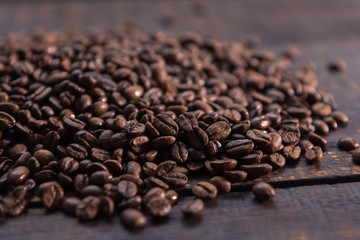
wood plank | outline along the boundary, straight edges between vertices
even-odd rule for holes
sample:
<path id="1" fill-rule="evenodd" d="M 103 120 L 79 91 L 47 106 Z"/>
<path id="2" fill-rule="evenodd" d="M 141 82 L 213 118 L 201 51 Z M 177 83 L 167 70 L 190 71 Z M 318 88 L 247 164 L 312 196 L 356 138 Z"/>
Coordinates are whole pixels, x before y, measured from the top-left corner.
<path id="1" fill-rule="evenodd" d="M 0 220 L 0 239 L 74 239 L 75 235 L 77 239 L 140 239 L 144 240 L 163 239 L 238 239 L 354 239 L 360 238 L 360 231 L 358 227 L 360 206 L 360 183 L 341 184 L 298 187 L 287 189 L 277 189 L 274 201 L 269 203 L 258 203 L 250 192 L 236 193 L 220 197 L 216 200 L 207 203 L 203 213 L 200 217 L 186 220 L 181 216 L 180 208 L 182 201 L 175 206 L 169 219 L 161 222 L 152 222 L 142 231 L 132 232 L 123 228 L 117 215 L 109 220 L 99 219 L 93 222 L 85 223 L 80 223 L 75 219 L 58 212 L 48 213 L 41 209 L 30 209 L 27 214 L 14 218 Z"/>

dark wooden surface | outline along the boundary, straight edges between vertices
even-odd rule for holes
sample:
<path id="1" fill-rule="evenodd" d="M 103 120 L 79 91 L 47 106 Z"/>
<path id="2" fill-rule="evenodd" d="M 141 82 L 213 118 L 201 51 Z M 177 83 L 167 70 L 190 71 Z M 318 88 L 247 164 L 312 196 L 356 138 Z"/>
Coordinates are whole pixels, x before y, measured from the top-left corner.
<path id="1" fill-rule="evenodd" d="M 302 55 L 298 62 L 312 60 L 318 65 L 319 88 L 333 93 L 338 101 L 339 107 L 350 116 L 350 122 L 348 126 L 331 133 L 327 138 L 329 143 L 323 161 L 319 164 L 309 166 L 303 158 L 297 166 L 289 166 L 282 170 L 273 173 L 265 178 L 276 186 L 287 188 L 277 189 L 277 195 L 273 203 L 263 204 L 257 203 L 250 192 L 234 193 L 209 202 L 201 218 L 189 220 L 182 219 L 178 203 L 169 219 L 160 223 L 150 222 L 150 226 L 139 232 L 129 232 L 121 226 L 117 217 L 108 221 L 101 219 L 92 223 L 81 223 L 60 213 L 48 213 L 40 209 L 32 209 L 19 218 L 0 219 L 0 239 L 127 239 L 187 239 L 191 238 L 208 239 L 227 239 L 231 238 L 256 239 L 359 239 L 360 233 L 357 224 L 360 219 L 358 212 L 360 207 L 359 192 L 360 167 L 353 164 L 349 153 L 339 151 L 336 147 L 336 142 L 339 137 L 349 135 L 360 140 L 360 56 L 360 2 L 355 0 L 342 1 L 332 0 L 310 1 L 283 0 L 271 1 L 264 0 L 228 1 L 215 0 L 207 1 L 86 1 L 26 1 L 6 1 L 0 3 L 0 33 L 33 29 L 39 27 L 51 30 L 68 26 L 93 27 L 113 29 L 123 26 L 124 22 L 131 21 L 137 23 L 142 30 L 147 32 L 162 30 L 171 33 L 192 31 L 226 40 L 238 40 L 250 35 L 258 35 L 263 40 L 265 48 L 274 50 L 278 53 L 287 46 L 296 45 L 301 49 Z M 344 59 L 348 65 L 348 70 L 342 74 L 330 74 L 326 69 L 326 64 L 329 60 L 338 57 Z M 205 7 L 203 13 L 199 16 L 194 13 L 194 3 L 199 3 Z M 167 16 L 173 18 L 173 24 L 165 24 L 163 20 Z M 295 187 L 303 185 L 313 186 Z"/>

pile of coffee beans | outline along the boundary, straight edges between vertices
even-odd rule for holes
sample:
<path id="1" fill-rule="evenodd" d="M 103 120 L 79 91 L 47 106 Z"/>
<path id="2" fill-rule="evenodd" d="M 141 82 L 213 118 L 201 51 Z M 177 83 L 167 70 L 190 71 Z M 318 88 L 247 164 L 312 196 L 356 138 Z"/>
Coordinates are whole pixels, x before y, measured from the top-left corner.
<path id="1" fill-rule="evenodd" d="M 164 218 L 171 213 L 172 207 L 183 193 L 190 192 L 195 198 L 180 208 L 186 217 L 200 214 L 206 201 L 231 191 L 232 184 L 263 176 L 304 156 L 311 162 L 321 161 L 327 141 L 322 136 L 348 122 L 348 116 L 337 110 L 337 104 L 332 94 L 317 90 L 318 83 L 313 64 L 307 64 L 296 70 L 291 70 L 291 61 L 299 55 L 298 49 L 290 49 L 277 58 L 273 52 L 258 49 L 256 41 L 224 42 L 190 33 L 175 37 L 163 33 L 143 34 L 132 28 L 121 32 L 93 32 L 85 33 L 70 31 L 54 33 L 37 32 L 24 36 L 13 34 L 0 40 L 0 213 L 9 216 L 19 215 L 27 208 L 39 204 L 49 210 L 61 209 L 67 214 L 86 220 L 119 214 L 124 225 L 130 228 L 142 228 L 149 218 Z M 274 196 L 274 189 L 262 182 L 253 188 L 259 200 L 268 199 Z M 345 139 L 340 143 L 343 148 L 353 148 L 354 142 Z"/>

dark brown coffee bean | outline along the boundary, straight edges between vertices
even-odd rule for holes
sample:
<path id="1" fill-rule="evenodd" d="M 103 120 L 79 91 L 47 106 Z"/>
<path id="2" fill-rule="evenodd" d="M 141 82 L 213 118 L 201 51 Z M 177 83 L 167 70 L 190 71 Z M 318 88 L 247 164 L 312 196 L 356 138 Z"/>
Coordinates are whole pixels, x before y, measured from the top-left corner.
<path id="1" fill-rule="evenodd" d="M 333 60 L 328 63 L 328 67 L 330 71 L 338 72 L 342 72 L 346 70 L 347 66 L 344 60 L 339 59 L 335 59 Z"/>
<path id="2" fill-rule="evenodd" d="M 162 176 L 163 181 L 169 185 L 170 187 L 174 188 L 178 188 L 183 186 L 187 184 L 188 180 L 188 177 L 184 174 L 180 172 L 169 172 L 171 173 L 166 173 L 166 174 Z"/>
<path id="3" fill-rule="evenodd" d="M 250 120 L 245 120 L 237 124 L 232 126 L 232 133 L 245 134 L 250 128 L 251 123 Z"/>
<path id="4" fill-rule="evenodd" d="M 54 171 L 50 170 L 41 170 L 33 175 L 34 180 L 39 184 L 42 183 L 46 182 L 53 181 L 56 179 L 56 173 Z"/>
<path id="5" fill-rule="evenodd" d="M 162 188 L 158 187 L 154 187 L 152 188 L 143 196 L 143 200 L 142 201 L 145 206 L 147 205 L 147 204 L 152 198 L 157 197 L 161 198 L 165 198 L 165 192 Z"/>
<path id="6" fill-rule="evenodd" d="M 141 170 L 141 165 L 137 162 L 133 161 L 129 161 L 126 166 L 127 173 L 132 175 L 138 178 L 140 178 Z"/>
<path id="7" fill-rule="evenodd" d="M 41 194 L 42 201 L 44 205 L 47 209 L 54 209 L 61 205 L 62 198 L 64 197 L 64 191 L 60 184 L 54 181 L 55 182 L 47 182 L 42 184 L 38 187 Z"/>
<path id="8" fill-rule="evenodd" d="M 170 214 L 172 207 L 171 208 L 171 203 L 166 198 L 162 197 L 154 197 L 149 200 L 150 201 L 146 204 L 146 208 L 149 214 L 154 217 L 157 218 L 162 218 L 167 216 Z"/>
<path id="9" fill-rule="evenodd" d="M 359 147 L 359 143 L 355 140 L 349 137 L 343 137 L 338 140 L 337 144 L 340 149 L 350 151 L 348 150 L 353 150 Z"/>
<path id="10" fill-rule="evenodd" d="M 66 151 L 67 155 L 73 158 L 78 159 L 80 160 L 85 158 L 87 155 L 87 149 L 80 145 L 75 143 L 71 143 L 70 145 L 66 147 Z"/>
<path id="11" fill-rule="evenodd" d="M 245 139 L 240 139 L 242 140 L 237 140 L 231 141 L 225 145 L 225 149 L 226 153 L 232 156 L 236 156 L 239 157 L 247 154 L 251 152 L 254 148 L 254 144 L 251 140 Z"/>
<path id="12" fill-rule="evenodd" d="M 15 126 L 16 122 L 15 118 L 9 114 L 5 112 L 1 111 L 0 112 L 0 128 L 3 130 L 5 130 L 13 128 Z"/>
<path id="13" fill-rule="evenodd" d="M 17 105 L 13 103 L 9 102 L 0 102 L 0 112 L 5 112 L 11 115 L 13 115 L 17 113 L 19 111 L 20 107 Z"/>
<path id="14" fill-rule="evenodd" d="M 261 160 L 263 156 L 263 152 L 259 150 L 254 150 L 252 153 L 242 157 L 241 158 L 239 162 L 241 164 L 255 164 L 260 163 Z"/>
<path id="15" fill-rule="evenodd" d="M 42 149 L 41 150 L 37 150 L 33 155 L 42 165 L 46 165 L 48 164 L 55 159 L 54 154 L 48 150 Z"/>
<path id="16" fill-rule="evenodd" d="M 206 129 L 206 133 L 208 136 L 210 140 L 221 140 L 225 139 L 230 135 L 231 131 L 231 129 L 229 125 L 224 121 L 221 121 L 214 123 L 211 125 Z"/>
<path id="17" fill-rule="evenodd" d="M 282 152 L 283 155 L 287 161 L 294 161 L 298 160 L 301 154 L 301 148 L 302 147 L 298 146 L 289 145 L 285 147 L 284 148 Z"/>
<path id="18" fill-rule="evenodd" d="M 326 124 L 327 123 L 321 120 L 317 119 L 313 121 L 313 125 L 315 126 L 315 132 L 318 134 L 323 135 L 327 135 L 329 132 L 329 126 Z"/>
<path id="19" fill-rule="evenodd" d="M 107 171 L 99 171 L 92 173 L 89 178 L 89 183 L 91 184 L 100 185 L 100 186 L 105 184 L 111 182 L 112 179 L 112 175 Z"/>
<path id="20" fill-rule="evenodd" d="M 28 176 L 30 172 L 28 168 L 24 166 L 19 166 L 12 170 L 7 176 L 7 182 L 11 185 L 16 185 L 21 183 L 25 181 Z"/>
<path id="21" fill-rule="evenodd" d="M 157 164 L 151 162 L 147 162 L 142 166 L 142 170 L 147 177 L 154 177 L 156 174 L 156 170 L 158 166 Z"/>
<path id="22" fill-rule="evenodd" d="M 17 216 L 21 214 L 24 211 L 28 201 L 26 197 L 28 190 L 26 186 L 22 185 L 20 185 L 8 193 L 2 201 L 2 203 L 7 214 L 11 216 Z"/>
<path id="23" fill-rule="evenodd" d="M 153 125 L 162 135 L 175 136 L 178 132 L 179 128 L 176 122 L 167 115 L 165 114 L 158 114 L 154 119 Z"/>
<path id="24" fill-rule="evenodd" d="M 179 164 L 184 163 L 187 161 L 188 157 L 188 151 L 185 144 L 181 142 L 177 141 L 173 146 L 172 144 L 171 151 L 171 155 L 174 161 Z"/>
<path id="25" fill-rule="evenodd" d="M 99 198 L 97 197 L 91 196 L 87 196 L 89 197 L 86 197 L 79 202 L 76 208 L 76 216 L 81 219 L 84 220 L 91 220 L 95 218 L 98 214 L 101 202 Z"/>
<path id="26" fill-rule="evenodd" d="M 209 140 L 207 135 L 205 132 L 205 131 L 198 127 L 194 127 L 193 129 L 188 132 L 188 139 L 190 143 L 193 147 L 197 149 L 205 147 L 208 143 Z"/>
<path id="27" fill-rule="evenodd" d="M 93 103 L 91 107 L 91 111 L 94 116 L 99 116 L 108 111 L 109 107 L 108 103 L 99 101 L 98 101 L 94 103 Z"/>
<path id="28" fill-rule="evenodd" d="M 131 181 L 126 180 L 122 180 L 118 183 L 117 188 L 118 186 L 118 191 L 121 196 L 125 198 L 130 198 L 136 195 L 138 191 L 138 189 L 135 183 Z"/>
<path id="29" fill-rule="evenodd" d="M 90 152 L 90 158 L 95 161 L 99 162 L 103 162 L 107 160 L 112 158 L 111 153 L 109 151 L 99 148 L 92 148 Z"/>
<path id="30" fill-rule="evenodd" d="M 292 144 L 294 145 L 298 143 L 300 139 L 301 135 L 299 128 L 300 127 L 289 125 L 287 126 L 283 126 L 279 131 L 280 136 L 281 134 L 283 144 L 290 145 L 288 144 Z"/>
<path id="31" fill-rule="evenodd" d="M 255 129 L 251 129 L 253 130 L 248 130 L 246 134 L 247 138 L 248 138 L 253 141 L 255 145 L 260 147 L 264 147 L 270 144 L 271 142 L 271 136 L 267 133 L 261 130 Z"/>
<path id="32" fill-rule="evenodd" d="M 353 160 L 355 163 L 360 164 L 360 148 L 358 148 L 354 150 L 352 154 Z"/>
<path id="33" fill-rule="evenodd" d="M 313 148 L 314 146 L 310 141 L 306 140 L 301 140 L 299 143 L 299 145 L 303 154 L 307 151 L 306 150 Z"/>
<path id="34" fill-rule="evenodd" d="M 178 200 L 179 196 L 177 192 L 173 190 L 169 189 L 171 190 L 167 190 L 165 193 L 165 197 L 172 205 L 176 203 Z"/>
<path id="35" fill-rule="evenodd" d="M 182 205 L 181 210 L 185 217 L 190 217 L 198 215 L 201 213 L 204 207 L 204 202 L 200 199 L 199 198 L 189 201 Z"/>
<path id="36" fill-rule="evenodd" d="M 331 106 L 327 104 L 322 102 L 317 102 L 319 103 L 315 103 L 312 107 L 312 111 L 313 113 L 314 114 L 321 117 L 325 117 L 331 114 L 332 109 Z"/>
<path id="37" fill-rule="evenodd" d="M 271 137 L 271 141 L 269 145 L 264 148 L 264 152 L 269 154 L 277 152 L 283 148 L 281 135 L 276 132 L 270 132 L 269 134 Z"/>
<path id="38" fill-rule="evenodd" d="M 120 217 L 122 222 L 127 228 L 132 229 L 138 229 L 143 228 L 146 224 L 146 218 L 143 213 L 138 210 L 132 208 L 128 208 L 121 213 Z"/>
<path id="39" fill-rule="evenodd" d="M 80 202 L 81 200 L 79 198 L 73 197 L 67 197 L 62 201 L 61 206 L 62 211 L 69 215 L 74 216 L 76 215 L 76 210 L 77 206 Z"/>
<path id="40" fill-rule="evenodd" d="M 219 176 L 215 176 L 210 179 L 210 183 L 212 183 L 217 188 L 218 194 L 222 194 L 227 193 L 231 191 L 231 183 L 228 181 L 223 177 Z"/>
<path id="41" fill-rule="evenodd" d="M 273 187 L 267 183 L 263 182 L 258 182 L 253 186 L 252 191 L 253 193 L 259 201 L 266 201 L 271 200 L 274 196 L 275 198 L 275 191 Z"/>
<path id="42" fill-rule="evenodd" d="M 127 208 L 137 208 L 142 204 L 142 200 L 141 196 L 137 195 L 133 197 L 128 199 L 124 199 L 119 203 L 117 207 L 121 211 Z"/>
<path id="43" fill-rule="evenodd" d="M 323 152 L 321 148 L 318 146 L 316 146 L 311 149 L 309 149 L 305 152 L 305 156 L 308 161 L 313 162 L 317 162 L 321 160 L 322 160 L 323 156 Z"/>
<path id="44" fill-rule="evenodd" d="M 275 169 L 279 168 L 283 168 L 285 166 L 286 160 L 283 155 L 282 155 L 278 153 L 274 153 L 270 155 L 269 154 L 267 162 Z"/>
<path id="45" fill-rule="evenodd" d="M 289 115 L 296 118 L 300 118 L 301 120 L 301 118 L 310 117 L 311 115 L 311 111 L 308 109 L 304 107 L 298 107 L 292 106 L 288 108 L 287 107 L 287 111 Z"/>
<path id="46" fill-rule="evenodd" d="M 155 173 L 157 177 L 160 177 L 172 171 L 172 169 L 176 166 L 176 162 L 175 161 L 167 160 L 169 161 L 165 161 L 158 165 L 157 169 L 156 169 Z"/>
<path id="47" fill-rule="evenodd" d="M 248 174 L 244 171 L 238 170 L 232 170 L 230 171 L 224 171 L 222 174 L 223 178 L 224 177 L 231 182 L 234 183 L 240 182 L 246 179 L 247 175 Z"/>
<path id="48" fill-rule="evenodd" d="M 273 167 L 270 165 L 266 163 L 261 163 L 263 164 L 249 165 L 244 165 L 240 166 L 240 170 L 245 171 L 248 175 L 256 178 L 257 177 L 263 176 L 268 174 L 269 173 L 273 170 Z"/>
<path id="49" fill-rule="evenodd" d="M 111 160 L 108 160 L 104 161 L 103 165 L 106 166 L 107 170 L 114 176 L 118 176 L 122 173 L 123 169 L 123 167 L 121 163 L 119 161 L 110 159 Z"/>
<path id="50" fill-rule="evenodd" d="M 192 189 L 192 193 L 196 196 L 202 199 L 214 199 L 217 195 L 217 190 L 216 186 L 208 182 L 198 182 Z"/>
<path id="51" fill-rule="evenodd" d="M 309 141 L 315 145 L 316 146 L 321 146 L 319 147 L 324 148 L 327 144 L 327 143 L 326 139 L 325 139 L 317 134 L 312 132 L 310 132 L 308 136 Z"/>
<path id="52" fill-rule="evenodd" d="M 113 215 L 115 210 L 115 204 L 113 200 L 113 199 L 107 196 L 104 196 L 100 197 L 100 207 L 99 211 L 102 216 L 109 217 Z"/>
<path id="53" fill-rule="evenodd" d="M 99 186 L 95 185 L 88 185 L 84 187 L 80 190 L 80 195 L 81 197 L 96 196 L 100 196 L 104 195 L 104 193 L 103 191 Z"/>
<path id="54" fill-rule="evenodd" d="M 86 124 L 78 119 L 74 118 L 65 117 L 62 121 L 63 121 L 64 126 L 71 131 L 75 132 L 81 130 L 85 128 Z"/>
<path id="55" fill-rule="evenodd" d="M 23 144 L 18 143 L 20 144 L 16 144 L 8 148 L 8 154 L 11 158 L 15 160 L 16 159 L 18 159 L 21 154 L 27 151 L 27 147 Z"/>
<path id="56" fill-rule="evenodd" d="M 165 149 L 169 147 L 175 143 L 176 139 L 175 137 L 171 136 L 163 136 L 156 138 L 151 141 L 151 145 L 156 149 Z"/>
<path id="57" fill-rule="evenodd" d="M 349 119 L 347 115 L 344 113 L 340 111 L 333 111 L 331 115 L 332 118 L 336 120 L 336 122 L 340 124 L 344 124 L 348 123 Z"/>
<path id="58" fill-rule="evenodd" d="M 262 117 L 255 117 L 255 118 L 251 120 L 251 128 L 259 129 L 260 130 L 264 130 L 268 128 L 269 126 L 270 128 L 271 123 L 270 119 L 265 116 L 260 116 Z"/>
<path id="59" fill-rule="evenodd" d="M 209 141 L 209 142 L 206 149 L 206 153 L 211 157 L 215 157 L 215 158 L 220 156 L 222 152 L 222 145 L 219 141 L 215 140 L 211 140 L 213 141 Z"/>
<path id="60" fill-rule="evenodd" d="M 210 166 L 216 171 L 221 171 L 219 172 L 227 171 L 231 170 L 235 168 L 237 164 L 237 161 L 234 159 L 222 159 L 220 160 L 211 160 L 210 162 Z"/>

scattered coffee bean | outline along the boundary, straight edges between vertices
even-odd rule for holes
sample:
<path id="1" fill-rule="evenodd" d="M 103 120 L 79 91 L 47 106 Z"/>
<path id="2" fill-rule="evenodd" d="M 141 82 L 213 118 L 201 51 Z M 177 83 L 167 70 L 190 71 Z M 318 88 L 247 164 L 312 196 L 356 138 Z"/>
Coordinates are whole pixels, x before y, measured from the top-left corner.
<path id="1" fill-rule="evenodd" d="M 256 197 L 259 201 L 267 201 L 272 199 L 275 195 L 275 191 L 273 187 L 267 183 L 263 182 L 257 182 L 253 187 L 252 191 Z"/>
<path id="2" fill-rule="evenodd" d="M 122 212 L 120 215 L 121 220 L 124 225 L 128 228 L 133 229 L 139 229 L 145 226 L 146 224 L 146 218 L 143 213 L 136 209 L 130 208 L 125 209 L 127 210 L 122 211 Z"/>
<path id="3" fill-rule="evenodd" d="M 328 63 L 328 67 L 330 71 L 338 72 L 342 72 L 345 71 L 346 67 L 347 67 L 345 61 L 344 61 L 340 59 L 335 59 L 333 60 Z"/>
<path id="4" fill-rule="evenodd" d="M 360 164 L 360 148 L 358 148 L 354 150 L 352 154 L 353 160 L 355 163 Z"/>
<path id="5" fill-rule="evenodd" d="M 317 162 L 321 160 L 322 160 L 323 156 L 323 152 L 321 148 L 318 146 L 316 146 L 311 149 L 306 150 L 305 155 L 306 159 L 311 162 Z"/>
<path id="6" fill-rule="evenodd" d="M 343 150 L 347 150 L 348 151 L 353 150 L 359 147 L 359 143 L 355 140 L 349 137 L 342 137 L 344 138 L 340 138 L 337 143 L 338 147 Z"/>
<path id="7" fill-rule="evenodd" d="M 204 202 L 200 199 L 199 198 L 189 201 L 182 205 L 181 210 L 185 217 L 190 217 L 198 215 L 201 213 L 204 207 Z"/>
<path id="8" fill-rule="evenodd" d="M 208 182 L 198 182 L 192 189 L 193 194 L 198 197 L 202 199 L 214 199 L 217 195 L 217 188 L 212 184 Z"/>

